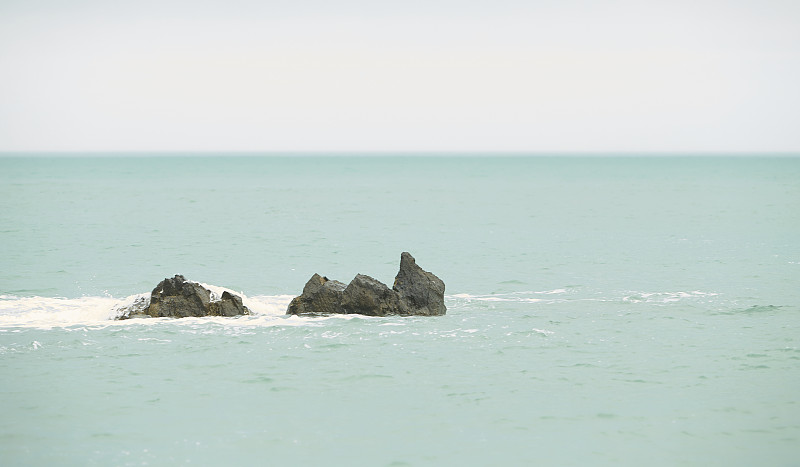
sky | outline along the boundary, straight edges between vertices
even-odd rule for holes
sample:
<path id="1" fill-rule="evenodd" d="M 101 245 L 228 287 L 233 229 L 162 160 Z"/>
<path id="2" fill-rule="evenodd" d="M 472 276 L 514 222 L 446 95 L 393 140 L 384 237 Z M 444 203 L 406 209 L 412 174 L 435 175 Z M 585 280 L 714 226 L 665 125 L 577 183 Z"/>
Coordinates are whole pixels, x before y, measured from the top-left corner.
<path id="1" fill-rule="evenodd" d="M 192 151 L 589 152 L 800 152 L 800 0 L 727 1 L 505 1 L 333 1 L 180 0 L 176 1 L 0 0 L 0 151 Z"/>

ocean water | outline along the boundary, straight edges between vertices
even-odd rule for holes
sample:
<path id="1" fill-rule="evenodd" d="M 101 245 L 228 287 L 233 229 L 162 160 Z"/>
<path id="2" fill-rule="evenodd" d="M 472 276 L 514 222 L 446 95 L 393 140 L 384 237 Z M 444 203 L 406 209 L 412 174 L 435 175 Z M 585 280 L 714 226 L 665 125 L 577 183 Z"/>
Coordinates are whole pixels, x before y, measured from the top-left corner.
<path id="1" fill-rule="evenodd" d="M 0 464 L 7 465 L 638 465 L 800 465 L 800 157 L 441 157 L 357 156 L 250 157 L 152 155 L 93 157 L 0 157 Z M 359 271 L 391 284 L 403 251 L 410 251 L 420 265 L 446 281 L 445 317 L 285 317 L 286 305 L 314 272 L 347 282 Z M 236 318 L 112 321 L 115 310 L 175 274 L 242 294 L 255 315 Z"/>

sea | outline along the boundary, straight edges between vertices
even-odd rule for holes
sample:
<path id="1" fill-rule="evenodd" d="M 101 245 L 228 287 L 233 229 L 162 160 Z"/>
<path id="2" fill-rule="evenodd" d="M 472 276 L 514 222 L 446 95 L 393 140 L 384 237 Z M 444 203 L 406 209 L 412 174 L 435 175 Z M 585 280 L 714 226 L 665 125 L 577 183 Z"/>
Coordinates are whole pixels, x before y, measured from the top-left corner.
<path id="1" fill-rule="evenodd" d="M 748 155 L 258 154 L 4 154 L 0 165 L 0 464 L 10 466 L 324 465 L 329 466 L 800 466 L 800 156 Z M 392 285 L 403 250 L 445 282 L 447 314 L 439 317 L 285 316 L 287 305 L 315 272 L 346 283 L 360 272 Z M 239 294 L 254 314 L 242 317 L 114 320 L 120 308 L 149 293 L 161 279 L 175 275 Z"/>

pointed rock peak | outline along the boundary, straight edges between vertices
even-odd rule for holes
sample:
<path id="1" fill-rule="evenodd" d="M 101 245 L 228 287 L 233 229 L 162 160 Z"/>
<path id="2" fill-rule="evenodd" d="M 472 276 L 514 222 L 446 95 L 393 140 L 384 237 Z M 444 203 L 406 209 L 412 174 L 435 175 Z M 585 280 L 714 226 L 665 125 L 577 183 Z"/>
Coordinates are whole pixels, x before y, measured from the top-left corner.
<path id="1" fill-rule="evenodd" d="M 237 300 L 241 301 L 241 298 L 237 296 L 232 294 L 226 290 L 222 292 L 221 299 L 222 300 Z"/>
<path id="2" fill-rule="evenodd" d="M 330 280 L 326 277 L 318 274 L 314 274 L 305 285 L 302 295 L 295 297 L 290 303 L 287 312 L 290 315 L 315 314 L 326 314 L 339 313 L 342 294 L 346 286 L 342 283 L 334 280 Z"/>
<path id="3" fill-rule="evenodd" d="M 422 269 L 408 252 L 402 252 L 401 257 L 401 264 L 393 285 L 393 290 L 397 292 L 402 301 L 407 305 L 412 314 L 427 315 L 443 315 L 447 312 L 444 302 L 445 283 L 435 275 Z"/>
<path id="4" fill-rule="evenodd" d="M 400 269 L 409 268 L 415 266 L 417 266 L 414 257 L 408 252 L 402 252 L 401 254 Z"/>
<path id="5" fill-rule="evenodd" d="M 294 298 L 287 309 L 289 315 L 311 314 L 352 313 L 376 316 L 401 315 L 443 315 L 446 311 L 443 300 L 444 284 L 439 278 L 419 267 L 410 252 L 402 252 L 399 272 L 391 289 L 385 284 L 368 275 L 357 274 L 350 283 L 346 285 L 336 280 L 329 280 L 316 274 L 308 281 L 301 295 Z"/>
<path id="6" fill-rule="evenodd" d="M 316 273 L 308 280 L 303 289 L 303 294 L 312 294 L 316 292 L 328 281 L 327 277 L 321 276 Z"/>

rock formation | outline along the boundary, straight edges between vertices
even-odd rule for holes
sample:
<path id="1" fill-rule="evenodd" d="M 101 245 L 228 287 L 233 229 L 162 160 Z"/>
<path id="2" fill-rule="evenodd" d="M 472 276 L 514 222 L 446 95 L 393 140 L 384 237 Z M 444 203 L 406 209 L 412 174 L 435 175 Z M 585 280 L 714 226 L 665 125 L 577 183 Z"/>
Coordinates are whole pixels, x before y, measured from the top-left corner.
<path id="1" fill-rule="evenodd" d="M 250 310 L 243 305 L 241 297 L 224 291 L 218 299 L 210 291 L 199 284 L 185 279 L 182 275 L 176 275 L 172 278 L 166 278 L 157 285 L 151 293 L 149 303 L 146 307 L 141 301 L 137 301 L 127 309 L 120 310 L 118 319 L 125 319 L 137 317 L 176 317 L 233 316 L 250 314 Z"/>
<path id="2" fill-rule="evenodd" d="M 414 258 L 407 252 L 403 252 L 401 256 L 400 269 L 395 279 L 392 289 L 370 276 L 359 274 L 346 286 L 342 283 L 316 274 L 307 282 L 301 295 L 292 299 L 286 314 L 294 315 L 313 314 L 359 314 L 373 316 L 402 315 L 421 315 L 432 316 L 445 314 L 444 295 L 445 285 L 443 281 L 433 274 L 424 270 L 417 265 Z"/>
<path id="3" fill-rule="evenodd" d="M 414 315 L 444 315 L 446 311 L 444 300 L 445 283 L 433 274 L 424 270 L 416 264 L 415 260 L 408 252 L 402 252 L 400 268 L 393 285 L 393 290 L 397 292 L 401 302 L 405 302 Z"/>
<path id="4" fill-rule="evenodd" d="M 289 312 L 286 314 L 324 314 L 341 313 L 340 307 L 343 297 L 343 293 L 346 287 L 343 283 L 314 274 L 304 287 L 302 295 L 293 299 L 289 306 Z"/>

